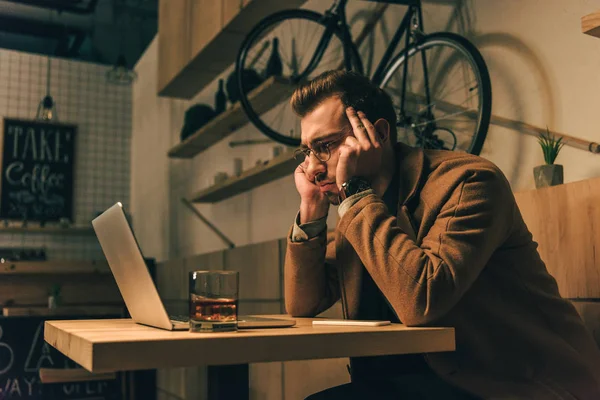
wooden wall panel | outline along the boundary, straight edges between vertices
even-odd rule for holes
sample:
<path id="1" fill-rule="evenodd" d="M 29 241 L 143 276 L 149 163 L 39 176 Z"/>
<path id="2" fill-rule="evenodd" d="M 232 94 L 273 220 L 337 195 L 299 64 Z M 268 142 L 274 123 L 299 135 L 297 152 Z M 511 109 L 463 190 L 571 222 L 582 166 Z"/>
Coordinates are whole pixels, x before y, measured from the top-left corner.
<path id="1" fill-rule="evenodd" d="M 185 260 L 183 259 L 175 259 L 156 264 L 156 280 L 157 288 L 161 297 L 165 301 L 176 300 L 181 298 L 181 294 L 184 290 L 187 294 L 187 285 L 184 284 L 183 279 L 183 275 Z"/>
<path id="2" fill-rule="evenodd" d="M 212 271 L 225 269 L 225 251 L 217 251 L 209 253 L 187 257 L 185 261 L 182 277 L 183 283 L 179 298 L 184 299 L 187 301 L 189 293 L 189 273 L 193 271 L 204 270 Z"/>
<path id="3" fill-rule="evenodd" d="M 250 400 L 284 400 L 283 393 L 283 363 L 279 362 L 271 362 L 267 363 L 260 363 L 250 364 L 249 369 L 249 378 Z"/>
<path id="4" fill-rule="evenodd" d="M 535 240 L 539 245 L 539 252 L 549 271 L 557 280 L 562 296 L 568 298 L 600 298 L 600 255 L 596 254 L 600 251 L 600 177 L 541 189 L 517 193 L 515 197 L 525 221 Z"/>
<path id="5" fill-rule="evenodd" d="M 171 398 L 176 399 L 186 399 L 185 393 L 186 394 L 185 388 L 186 384 L 186 368 L 157 369 L 157 379 L 156 384 L 159 396 L 165 396 L 162 398 L 169 399 Z"/>
<path id="6" fill-rule="evenodd" d="M 185 260 L 184 272 L 186 275 L 186 279 L 188 273 L 193 271 L 202 270 L 208 270 L 212 271 L 217 270 L 225 270 L 225 251 L 223 250 L 187 257 Z"/>
<path id="7" fill-rule="evenodd" d="M 284 277 L 284 273 L 285 257 L 287 250 L 287 238 L 279 239 L 279 259 L 280 257 L 279 272 L 281 277 L 280 282 L 280 289 L 281 293 L 282 301 L 281 313 L 286 313 L 285 304 L 285 298 Z"/>
<path id="8" fill-rule="evenodd" d="M 310 360 L 283 362 L 284 386 L 284 399 L 303 399 L 310 395 L 334 386 L 341 385 L 350 382 L 350 377 L 347 368 L 349 361 L 346 357 L 338 359 Z"/>
<path id="9" fill-rule="evenodd" d="M 282 299 L 281 286 L 279 244 L 278 240 L 271 241 L 240 247 L 225 251 L 225 270 L 239 271 L 240 277 L 240 299 Z"/>

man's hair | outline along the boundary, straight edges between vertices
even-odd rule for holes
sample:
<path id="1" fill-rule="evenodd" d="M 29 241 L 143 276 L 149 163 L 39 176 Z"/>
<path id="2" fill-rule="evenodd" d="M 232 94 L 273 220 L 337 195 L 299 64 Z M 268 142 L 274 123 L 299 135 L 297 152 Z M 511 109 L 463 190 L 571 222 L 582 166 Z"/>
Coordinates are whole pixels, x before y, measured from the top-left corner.
<path id="1" fill-rule="evenodd" d="M 290 103 L 295 113 L 302 118 L 327 99 L 334 96 L 338 96 L 345 107 L 352 107 L 356 110 L 364 112 L 369 120 L 373 123 L 381 118 L 386 119 L 390 126 L 390 137 L 391 143 L 395 143 L 397 139 L 396 120 L 396 115 L 391 98 L 386 92 L 375 85 L 366 77 L 355 72 L 342 70 L 332 70 L 323 73 L 308 82 L 301 84 L 292 95 Z"/>

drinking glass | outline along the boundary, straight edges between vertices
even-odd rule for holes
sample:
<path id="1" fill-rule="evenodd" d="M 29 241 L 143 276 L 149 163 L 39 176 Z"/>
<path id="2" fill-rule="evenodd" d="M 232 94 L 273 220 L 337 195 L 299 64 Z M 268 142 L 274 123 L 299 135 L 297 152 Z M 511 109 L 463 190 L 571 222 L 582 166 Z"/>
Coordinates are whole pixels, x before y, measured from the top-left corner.
<path id="1" fill-rule="evenodd" d="M 235 271 L 192 271 L 189 275 L 190 313 L 190 332 L 219 332 L 237 330 L 237 320 L 239 281 L 239 273 Z"/>

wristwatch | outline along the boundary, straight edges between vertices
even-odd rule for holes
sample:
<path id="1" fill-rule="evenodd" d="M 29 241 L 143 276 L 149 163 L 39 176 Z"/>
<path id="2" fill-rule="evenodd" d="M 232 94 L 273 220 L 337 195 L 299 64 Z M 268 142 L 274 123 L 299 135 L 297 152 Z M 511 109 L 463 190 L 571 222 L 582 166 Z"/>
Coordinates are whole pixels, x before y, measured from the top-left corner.
<path id="1" fill-rule="evenodd" d="M 355 194 L 371 189 L 370 183 L 366 179 L 362 177 L 352 177 L 343 183 L 339 192 L 340 203 L 347 198 Z"/>

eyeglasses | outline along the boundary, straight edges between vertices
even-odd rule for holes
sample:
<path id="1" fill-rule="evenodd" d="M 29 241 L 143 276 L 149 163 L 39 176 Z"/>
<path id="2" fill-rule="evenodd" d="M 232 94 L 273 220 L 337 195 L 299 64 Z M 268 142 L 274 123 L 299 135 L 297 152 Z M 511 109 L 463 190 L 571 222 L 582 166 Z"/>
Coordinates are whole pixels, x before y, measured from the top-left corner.
<path id="1" fill-rule="evenodd" d="M 308 159 L 311 153 L 314 154 L 317 159 L 322 162 L 327 162 L 331 157 L 331 146 L 343 140 L 348 135 L 345 135 L 337 139 L 330 141 L 318 142 L 314 144 L 313 148 L 304 147 L 296 149 L 294 153 L 294 158 L 298 161 L 302 162 Z"/>

